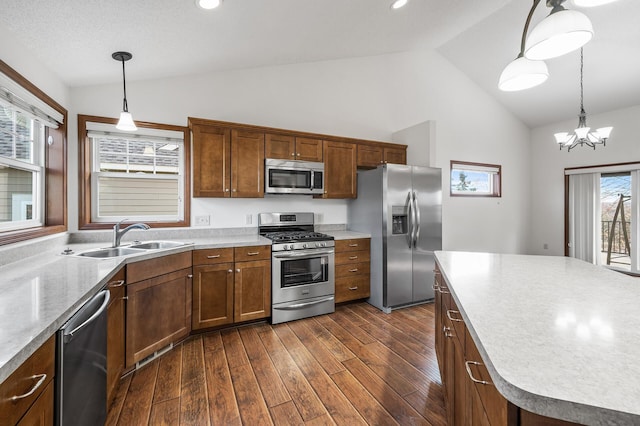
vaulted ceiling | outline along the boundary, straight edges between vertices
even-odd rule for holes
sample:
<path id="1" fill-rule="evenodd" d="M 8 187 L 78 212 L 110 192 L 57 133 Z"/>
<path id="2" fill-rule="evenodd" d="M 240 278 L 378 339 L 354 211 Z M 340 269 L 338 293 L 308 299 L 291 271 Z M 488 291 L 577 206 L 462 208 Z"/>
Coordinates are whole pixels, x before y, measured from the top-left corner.
<path id="1" fill-rule="evenodd" d="M 193 0 L 120 0 L 98 1 L 3 0 L 0 25 L 71 87 L 121 81 L 120 67 L 110 56 L 116 50 L 128 50 L 135 56 L 127 65 L 127 80 L 141 80 L 216 71 L 366 56 L 405 51 L 436 49 L 531 127 L 577 116 L 579 102 L 579 57 L 577 52 L 548 62 L 551 77 L 544 85 L 525 92 L 503 93 L 497 90 L 497 80 L 502 68 L 517 56 L 522 28 L 532 2 L 525 0 L 411 0 L 403 9 L 391 10 L 389 0 L 225 0 L 220 8 L 210 11 L 199 9 Z M 640 26 L 635 23 L 640 15 L 640 0 L 620 0 L 609 5 L 583 10 L 592 20 L 596 33 L 594 40 L 585 47 L 585 108 L 591 113 L 640 104 Z M 534 23 L 543 19 L 549 10 L 541 3 L 534 17 Z"/>

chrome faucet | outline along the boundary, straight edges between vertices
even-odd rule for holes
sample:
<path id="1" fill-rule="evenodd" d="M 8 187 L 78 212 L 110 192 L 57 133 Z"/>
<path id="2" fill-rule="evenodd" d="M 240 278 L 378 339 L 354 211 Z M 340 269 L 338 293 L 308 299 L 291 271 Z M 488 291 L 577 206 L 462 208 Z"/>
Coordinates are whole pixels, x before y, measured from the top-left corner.
<path id="1" fill-rule="evenodd" d="M 123 219 L 125 220 L 120 221 L 113 226 L 113 232 L 114 230 L 112 247 L 119 247 L 121 239 L 127 232 L 133 229 L 141 229 L 146 230 L 150 229 L 150 226 L 144 223 L 139 223 L 133 224 L 128 226 L 122 230 L 120 230 L 120 225 L 128 219 Z"/>

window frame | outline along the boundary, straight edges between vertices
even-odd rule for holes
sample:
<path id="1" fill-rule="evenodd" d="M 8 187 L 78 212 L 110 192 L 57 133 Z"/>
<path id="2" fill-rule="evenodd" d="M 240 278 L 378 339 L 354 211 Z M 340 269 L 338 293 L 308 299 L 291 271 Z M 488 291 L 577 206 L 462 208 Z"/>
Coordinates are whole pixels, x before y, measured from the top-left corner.
<path id="1" fill-rule="evenodd" d="M 493 164 L 472 162 L 451 160 L 450 163 L 450 170 L 449 175 L 450 179 L 449 186 L 449 193 L 451 197 L 464 197 L 481 198 L 485 197 L 492 198 L 501 198 L 502 194 L 502 167 L 498 164 Z M 488 173 L 492 172 L 488 169 L 497 169 L 497 172 L 493 173 L 492 192 L 490 193 L 483 192 L 479 193 L 475 193 L 470 191 L 467 193 L 453 192 L 451 178 L 454 169 L 459 170 L 477 171 L 482 168 L 486 168 Z M 469 168 L 465 170 L 464 166 L 469 166 Z"/>
<path id="2" fill-rule="evenodd" d="M 94 156 L 93 144 L 87 133 L 87 123 L 94 123 L 111 124 L 115 126 L 118 120 L 116 118 L 93 116 L 78 114 L 78 134 L 79 182 L 79 230 L 111 229 L 116 221 L 92 221 L 92 206 L 94 202 L 94 196 L 92 192 L 92 176 Z M 190 136 L 188 127 L 148 122 L 136 121 L 137 128 L 144 128 L 183 132 L 183 176 L 177 180 L 183 186 L 182 220 L 177 221 L 145 220 L 148 225 L 153 228 L 180 227 L 190 227 L 190 204 L 191 200 L 190 189 L 190 170 L 191 166 L 190 147 Z"/>
<path id="3" fill-rule="evenodd" d="M 0 59 L 0 72 L 12 80 L 25 90 L 62 115 L 63 123 L 56 129 L 46 126 L 44 128 L 44 140 L 51 143 L 44 143 L 44 154 L 43 171 L 39 181 L 43 184 L 41 202 L 43 203 L 41 224 L 36 224 L 32 227 L 14 230 L 0 231 L 0 245 L 5 245 L 67 231 L 67 110 L 61 105 L 14 69 Z"/>

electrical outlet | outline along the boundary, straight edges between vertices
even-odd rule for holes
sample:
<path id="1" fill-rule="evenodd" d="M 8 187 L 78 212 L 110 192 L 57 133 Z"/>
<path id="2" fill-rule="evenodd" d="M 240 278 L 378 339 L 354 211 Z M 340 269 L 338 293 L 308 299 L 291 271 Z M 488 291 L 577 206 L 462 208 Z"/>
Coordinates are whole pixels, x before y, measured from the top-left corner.
<path id="1" fill-rule="evenodd" d="M 548 244 L 546 243 L 543 244 L 543 249 L 547 250 L 548 248 Z"/>
<path id="2" fill-rule="evenodd" d="M 210 224 L 210 215 L 198 215 L 200 216 L 195 216 L 195 226 L 209 226 Z"/>
<path id="3" fill-rule="evenodd" d="M 246 225 L 251 225 L 252 223 L 252 214 L 247 214 L 246 217 Z"/>
<path id="4" fill-rule="evenodd" d="M 323 213 L 316 213 L 315 223 L 323 223 L 324 215 Z"/>

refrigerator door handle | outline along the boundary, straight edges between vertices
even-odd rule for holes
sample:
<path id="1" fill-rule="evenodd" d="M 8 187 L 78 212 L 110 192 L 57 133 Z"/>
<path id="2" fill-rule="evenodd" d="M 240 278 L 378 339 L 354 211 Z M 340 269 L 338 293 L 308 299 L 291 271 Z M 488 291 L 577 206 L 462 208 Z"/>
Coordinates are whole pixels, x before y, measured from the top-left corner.
<path id="1" fill-rule="evenodd" d="M 407 208 L 408 210 L 407 215 L 409 223 L 408 224 L 407 237 L 408 243 L 408 247 L 411 249 L 413 241 L 414 229 L 413 211 L 412 198 L 412 194 L 410 190 L 408 193 L 408 203 Z"/>
<path id="2" fill-rule="evenodd" d="M 414 244 L 413 242 L 414 247 L 417 247 L 418 242 L 420 235 L 420 226 L 421 220 L 420 209 L 418 204 L 417 193 L 415 190 L 413 193 L 414 209 L 415 219 L 415 223 Z"/>

